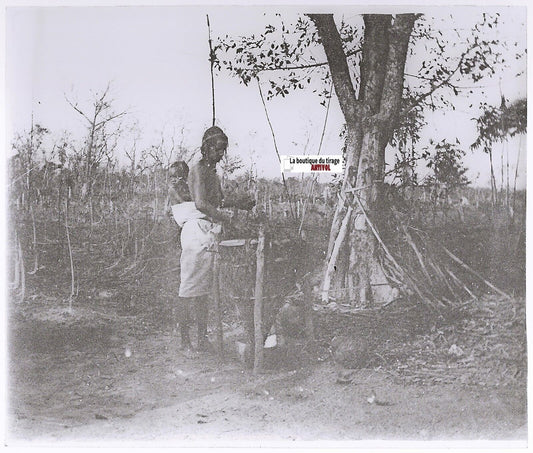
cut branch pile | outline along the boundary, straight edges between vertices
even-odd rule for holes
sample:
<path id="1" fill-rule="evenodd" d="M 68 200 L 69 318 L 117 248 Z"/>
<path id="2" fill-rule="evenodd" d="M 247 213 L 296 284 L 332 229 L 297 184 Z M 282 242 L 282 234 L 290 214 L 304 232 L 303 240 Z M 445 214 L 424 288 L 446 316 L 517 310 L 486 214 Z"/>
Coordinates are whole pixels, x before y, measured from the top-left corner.
<path id="1" fill-rule="evenodd" d="M 393 286 L 397 286 L 403 296 L 410 299 L 415 298 L 419 303 L 423 303 L 436 310 L 457 307 L 476 299 L 490 290 L 506 298 L 511 298 L 506 293 L 492 284 L 457 256 L 445 247 L 438 237 L 433 237 L 427 232 L 409 225 L 405 216 L 392 209 L 389 224 L 382 235 L 372 226 L 372 229 L 381 248 L 381 265 L 386 276 Z"/>

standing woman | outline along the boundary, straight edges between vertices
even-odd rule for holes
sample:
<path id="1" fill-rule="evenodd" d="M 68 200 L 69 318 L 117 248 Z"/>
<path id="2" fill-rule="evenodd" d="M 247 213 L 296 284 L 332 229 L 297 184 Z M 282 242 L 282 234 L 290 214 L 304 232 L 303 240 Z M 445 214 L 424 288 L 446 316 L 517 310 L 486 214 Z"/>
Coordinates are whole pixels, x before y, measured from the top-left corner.
<path id="1" fill-rule="evenodd" d="M 212 274 L 214 255 L 212 248 L 217 241 L 223 223 L 229 222 L 230 217 L 218 209 L 222 205 L 223 197 L 219 178 L 216 173 L 216 166 L 225 154 L 229 139 L 219 127 L 213 126 L 206 130 L 203 136 L 201 148 L 202 159 L 190 169 L 188 180 L 188 184 L 191 196 L 199 215 L 193 215 L 183 223 L 181 238 L 182 249 L 180 262 L 181 266 L 180 272 L 181 276 L 179 293 L 180 305 L 179 322 L 182 348 L 187 349 L 191 348 L 191 343 L 189 335 L 190 321 L 190 308 L 195 307 L 198 332 L 198 350 L 203 351 L 208 350 L 209 344 L 207 337 L 208 303 L 213 278 Z"/>

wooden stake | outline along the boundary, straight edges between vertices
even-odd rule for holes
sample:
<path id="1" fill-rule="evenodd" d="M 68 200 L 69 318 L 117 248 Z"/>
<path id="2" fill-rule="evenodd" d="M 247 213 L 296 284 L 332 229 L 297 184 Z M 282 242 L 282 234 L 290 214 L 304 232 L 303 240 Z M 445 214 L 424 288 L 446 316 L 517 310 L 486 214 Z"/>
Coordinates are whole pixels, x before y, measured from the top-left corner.
<path id="1" fill-rule="evenodd" d="M 17 253 L 19 257 L 18 262 L 19 260 L 20 268 L 20 286 L 21 290 L 20 295 L 20 302 L 23 302 L 25 298 L 25 293 L 26 289 L 25 286 L 25 272 L 24 259 L 21 244 L 20 242 L 20 238 L 17 238 Z"/>
<path id="2" fill-rule="evenodd" d="M 224 356 L 223 345 L 223 334 L 222 317 L 220 299 L 220 292 L 219 281 L 220 273 L 219 254 L 217 249 L 214 256 L 213 273 L 213 293 L 214 305 L 216 328 L 217 347 L 220 359 L 223 360 Z"/>
<path id="3" fill-rule="evenodd" d="M 519 137 L 519 141 L 515 171 L 513 188 L 513 192 L 512 209 L 513 213 L 512 217 L 514 221 L 515 204 L 516 198 L 516 188 L 518 172 L 520 155 L 522 144 L 522 134 L 520 134 Z"/>
<path id="4" fill-rule="evenodd" d="M 256 78 L 257 84 L 260 96 L 264 109 L 267 121 L 270 128 L 271 133 L 273 140 L 274 148 L 279 162 L 281 163 L 281 158 L 279 152 L 275 135 L 273 127 L 270 119 L 261 87 L 259 78 L 257 75 Z M 293 207 L 293 200 L 290 192 L 288 188 L 284 173 L 284 172 L 281 173 L 282 181 L 288 200 L 292 220 L 295 219 L 295 215 Z"/>
<path id="5" fill-rule="evenodd" d="M 15 231 L 15 247 L 14 258 L 15 262 L 14 267 L 14 272 L 13 281 L 11 284 L 14 289 L 18 289 L 20 284 L 20 264 L 19 243 L 18 234 L 16 230 Z"/>
<path id="6" fill-rule="evenodd" d="M 74 269 L 72 249 L 71 244 L 69 231 L 68 220 L 68 206 L 66 200 L 65 217 L 65 224 L 69 254 L 70 261 L 71 277 L 71 291 L 69 299 L 69 313 L 73 312 L 72 311 L 72 300 L 75 293 L 75 282 Z"/>
<path id="7" fill-rule="evenodd" d="M 313 340 L 315 335 L 314 334 L 313 311 L 313 302 L 311 282 L 311 276 L 309 272 L 304 278 L 303 283 L 304 305 L 304 310 L 305 326 L 306 336 L 307 340 Z"/>
<path id="8" fill-rule="evenodd" d="M 257 260 L 256 271 L 255 300 L 254 301 L 254 337 L 255 341 L 253 374 L 257 374 L 262 369 L 263 363 L 263 343 L 262 320 L 262 306 L 263 290 L 264 270 L 265 254 L 264 256 L 265 236 L 264 226 L 260 225 L 259 231 L 256 255 Z"/>
<path id="9" fill-rule="evenodd" d="M 212 102 L 212 126 L 215 126 L 216 117 L 215 110 L 215 96 L 214 73 L 214 64 L 216 60 L 216 56 L 213 50 L 212 44 L 210 24 L 209 17 L 210 16 L 206 15 L 207 20 L 208 32 L 209 56 L 210 66 L 211 80 Z"/>
<path id="10" fill-rule="evenodd" d="M 31 206 L 30 204 L 30 211 L 32 220 L 33 240 L 33 247 L 32 245 L 34 256 L 34 265 L 33 270 L 28 272 L 30 274 L 34 274 L 38 271 L 39 265 L 38 257 L 37 242 L 35 219 L 34 213 L 32 204 Z"/>

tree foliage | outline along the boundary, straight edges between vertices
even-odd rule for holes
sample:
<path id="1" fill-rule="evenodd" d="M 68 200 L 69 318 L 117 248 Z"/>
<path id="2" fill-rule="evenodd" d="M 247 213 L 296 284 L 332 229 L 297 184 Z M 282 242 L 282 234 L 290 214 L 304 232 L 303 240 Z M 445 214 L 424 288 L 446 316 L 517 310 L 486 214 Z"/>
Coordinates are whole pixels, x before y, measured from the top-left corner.
<path id="1" fill-rule="evenodd" d="M 482 114 L 475 120 L 477 125 L 478 136 L 475 141 L 471 146 L 472 149 L 483 149 L 486 153 L 493 143 L 502 141 L 506 138 L 527 132 L 527 99 L 520 99 L 512 103 L 508 107 L 504 98 L 502 98 L 501 106 L 497 107 L 484 103 L 481 106 Z"/>
<path id="2" fill-rule="evenodd" d="M 402 110 L 391 141 L 394 146 L 407 139 L 417 141 L 420 128 L 424 124 L 423 111 L 447 108 L 454 109 L 453 96 L 472 94 L 473 87 L 467 82 L 475 83 L 488 76 L 494 75 L 498 67 L 506 62 L 502 54 L 512 44 L 501 42 L 493 37 L 500 24 L 500 13 L 490 14 L 476 11 L 468 29 L 450 26 L 460 14 L 443 16 L 419 15 L 412 33 L 408 59 L 406 67 Z M 291 91 L 308 88 L 322 96 L 321 101 L 324 105 L 330 86 L 330 74 L 316 29 L 307 16 L 302 15 L 291 21 L 280 14 L 266 18 L 267 23 L 261 33 L 238 37 L 226 36 L 219 39 L 215 50 L 219 53 L 217 67 L 228 71 L 247 86 L 255 79 L 267 80 L 268 87 L 267 98 L 289 95 Z M 364 25 L 361 15 L 349 19 L 340 18 L 338 28 L 357 95 L 359 87 L 361 48 L 364 37 Z M 517 51 L 515 58 L 522 58 L 522 53 Z"/>
<path id="3" fill-rule="evenodd" d="M 248 36 L 234 37 L 227 36 L 219 39 L 216 48 L 223 51 L 221 59 L 217 60 L 219 69 L 224 68 L 246 85 L 260 77 L 267 77 L 269 86 L 266 94 L 267 100 L 277 96 L 286 97 L 292 90 L 301 90 L 313 84 L 313 90 L 322 96 L 323 105 L 329 92 L 328 86 L 329 74 L 317 33 L 310 19 L 305 16 L 297 17 L 293 23 L 287 23 L 280 14 L 276 14 L 265 27 L 262 33 Z M 340 30 L 346 55 L 350 59 L 356 60 L 360 49 L 361 39 L 356 28 L 343 23 Z"/>
<path id="4" fill-rule="evenodd" d="M 444 184 L 450 188 L 458 187 L 468 185 L 470 182 L 465 175 L 467 170 L 464 166 L 462 162 L 466 152 L 459 147 L 459 142 L 451 143 L 445 140 L 443 140 L 438 143 L 431 143 L 431 146 L 435 148 L 433 153 L 428 147 L 424 151 L 424 156 L 427 160 L 427 167 L 434 171 L 430 178 L 430 182 Z"/>

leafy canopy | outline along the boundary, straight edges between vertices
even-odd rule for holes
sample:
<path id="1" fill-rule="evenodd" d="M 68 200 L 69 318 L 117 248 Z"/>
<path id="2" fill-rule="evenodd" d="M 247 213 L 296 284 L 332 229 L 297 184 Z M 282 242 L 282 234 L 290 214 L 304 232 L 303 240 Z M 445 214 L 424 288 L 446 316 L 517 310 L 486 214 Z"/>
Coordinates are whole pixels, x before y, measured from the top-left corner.
<path id="1" fill-rule="evenodd" d="M 491 106 L 486 103 L 481 104 L 482 113 L 476 120 L 478 135 L 475 142 L 471 146 L 472 150 L 481 148 L 487 153 L 493 143 L 502 141 L 506 138 L 525 133 L 527 129 L 527 99 L 520 99 L 507 106 L 503 97 L 500 107 Z"/>

